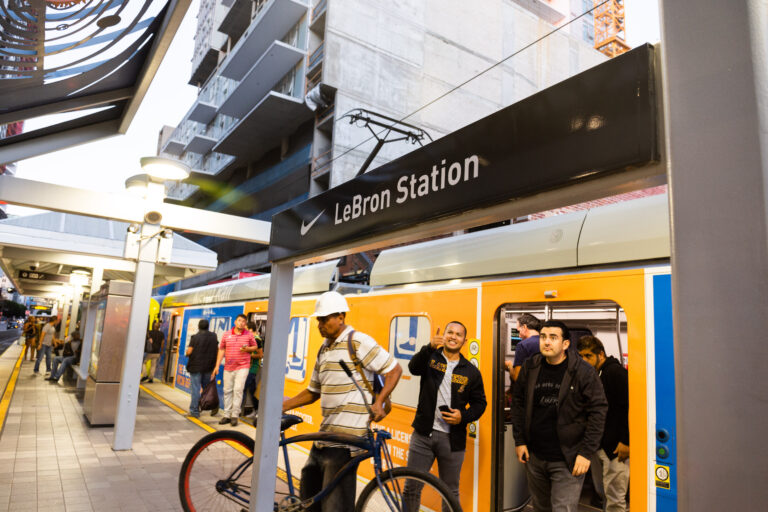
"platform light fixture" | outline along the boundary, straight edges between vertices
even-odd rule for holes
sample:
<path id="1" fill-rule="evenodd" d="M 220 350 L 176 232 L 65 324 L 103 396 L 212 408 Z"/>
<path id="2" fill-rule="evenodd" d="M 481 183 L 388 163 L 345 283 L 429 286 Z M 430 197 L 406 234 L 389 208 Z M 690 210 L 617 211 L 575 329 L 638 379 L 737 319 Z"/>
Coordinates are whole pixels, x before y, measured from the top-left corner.
<path id="1" fill-rule="evenodd" d="M 190 168 L 185 164 L 177 160 L 158 156 L 142 157 L 140 163 L 143 171 L 152 178 L 163 181 L 180 181 L 186 179 L 190 174 Z"/>

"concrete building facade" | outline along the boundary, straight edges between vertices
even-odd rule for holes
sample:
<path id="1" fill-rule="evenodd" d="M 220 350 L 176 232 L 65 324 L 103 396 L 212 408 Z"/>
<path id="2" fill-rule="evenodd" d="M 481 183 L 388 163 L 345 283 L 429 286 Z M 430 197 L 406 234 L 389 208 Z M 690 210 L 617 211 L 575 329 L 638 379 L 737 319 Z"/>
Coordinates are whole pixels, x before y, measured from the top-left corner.
<path id="1" fill-rule="evenodd" d="M 350 121 L 346 113 L 360 108 L 417 126 L 436 139 L 607 59 L 592 45 L 589 16 L 570 21 L 591 8 L 592 0 L 406 0 L 395 2 L 380 0 L 310 0 L 245 0 L 201 0 L 190 83 L 199 86 L 199 96 L 178 126 L 160 136 L 160 153 L 183 160 L 195 171 L 191 181 L 174 187 L 169 196 L 185 204 L 268 220 L 278 211 L 354 177 L 376 144 L 368 129 Z M 266 265 L 266 256 L 259 247 L 209 237 L 197 241 L 219 252 L 222 273 Z M 384 144 L 369 168 L 373 169 L 418 147 L 406 141 Z"/>

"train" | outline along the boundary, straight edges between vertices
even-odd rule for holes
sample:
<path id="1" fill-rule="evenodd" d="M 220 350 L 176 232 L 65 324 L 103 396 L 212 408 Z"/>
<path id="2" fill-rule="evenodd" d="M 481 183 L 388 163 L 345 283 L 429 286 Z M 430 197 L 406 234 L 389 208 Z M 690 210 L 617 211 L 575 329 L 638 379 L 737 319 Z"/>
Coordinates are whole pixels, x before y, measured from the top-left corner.
<path id="1" fill-rule="evenodd" d="M 292 396 L 307 386 L 322 339 L 311 316 L 319 293 L 335 289 L 346 295 L 350 308 L 346 323 L 372 336 L 397 359 L 405 372 L 392 395 L 393 411 L 377 426 L 391 432 L 390 452 L 395 463 L 405 466 L 420 382 L 406 368 L 411 356 L 430 340 L 436 329 L 455 319 L 465 324 L 469 333 L 463 354 L 481 370 L 489 405 L 484 415 L 470 426 L 460 489 L 461 504 L 465 511 L 519 511 L 528 499 L 524 469 L 514 456 L 514 442 L 506 410 L 505 394 L 511 384 L 504 362 L 512 360 L 519 337 L 515 319 L 523 313 L 566 322 L 575 333 L 591 332 L 602 340 L 608 353 L 623 362 L 629 372 L 630 476 L 630 508 L 635 511 L 675 511 L 676 475 L 675 471 L 674 374 L 672 351 L 671 277 L 668 196 L 662 194 L 385 250 L 375 259 L 368 286 L 345 284 L 338 279 L 338 259 L 297 268 L 295 273 L 285 374 L 285 396 Z M 211 330 L 220 336 L 232 327 L 236 315 L 243 313 L 262 327 L 266 321 L 270 276 L 264 275 L 170 293 L 159 298 L 161 323 L 168 341 L 160 362 L 156 378 L 189 393 L 189 382 L 184 351 L 201 318 L 209 319 Z M 295 411 L 305 421 L 291 428 L 295 433 L 316 432 L 321 421 L 319 402 Z M 300 467 L 310 447 L 302 446 L 291 453 L 293 467 Z M 362 483 L 372 476 L 371 466 L 362 466 L 357 475 Z"/>

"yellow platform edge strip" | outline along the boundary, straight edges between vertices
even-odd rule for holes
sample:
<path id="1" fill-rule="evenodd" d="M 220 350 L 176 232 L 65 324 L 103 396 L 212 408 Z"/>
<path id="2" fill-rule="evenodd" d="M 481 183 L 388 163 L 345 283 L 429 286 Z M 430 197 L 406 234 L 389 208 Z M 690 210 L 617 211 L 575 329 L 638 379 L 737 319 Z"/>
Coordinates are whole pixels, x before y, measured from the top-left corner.
<path id="1" fill-rule="evenodd" d="M 186 416 L 187 412 L 141 384 L 140 389 L 153 398 L 157 400 L 182 416 Z M 210 433 L 216 432 L 217 430 L 196 418 L 187 416 L 186 419 Z M 241 446 L 234 443 L 228 443 L 234 448 L 246 456 L 251 457 L 254 455 L 249 451 L 245 449 Z M 282 481 L 287 483 L 287 476 L 286 472 L 279 468 L 277 468 L 277 477 Z M 294 484 L 298 490 L 299 479 L 295 477 L 293 477 Z M 255 426 L 247 422 L 243 422 L 243 424 L 248 425 L 255 430 Z"/>
<path id="2" fill-rule="evenodd" d="M 4 428 L 7 415 L 16 385 L 20 371 L 21 364 L 23 360 L 24 351 L 23 349 L 20 353 L 2 397 L 0 400 L 0 436 L 4 429 Z"/>

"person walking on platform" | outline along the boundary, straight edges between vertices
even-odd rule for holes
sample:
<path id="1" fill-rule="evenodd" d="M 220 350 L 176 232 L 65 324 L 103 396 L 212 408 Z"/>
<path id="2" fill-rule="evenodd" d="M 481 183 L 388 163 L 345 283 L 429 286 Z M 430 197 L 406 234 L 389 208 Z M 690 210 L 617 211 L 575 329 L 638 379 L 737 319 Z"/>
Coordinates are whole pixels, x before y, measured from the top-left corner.
<path id="1" fill-rule="evenodd" d="M 80 359 L 82 342 L 78 331 L 74 331 L 66 340 L 63 347 L 62 355 L 54 357 L 53 362 L 51 376 L 46 379 L 56 384 L 67 369 Z"/>
<path id="2" fill-rule="evenodd" d="M 467 425 L 481 417 L 487 405 L 481 373 L 459 352 L 466 341 L 466 327 L 457 320 L 447 323 L 443 336 L 439 336 L 439 329 L 431 341 L 412 357 L 408 366 L 412 375 L 421 377 L 418 405 L 413 423 L 414 431 L 411 437 L 408 455 L 408 466 L 428 473 L 437 458 L 439 476 L 459 499 L 460 473 L 465 454 Z M 421 487 L 410 479 L 405 485 L 403 493 L 406 511 L 418 511 L 420 502 Z"/>
<path id="3" fill-rule="evenodd" d="M 253 419 L 257 418 L 258 399 L 254 396 L 257 386 L 257 381 L 262 362 L 264 342 L 258 333 L 258 327 L 255 322 L 247 321 L 247 330 L 252 333 L 258 345 L 258 350 L 250 354 L 251 358 L 249 372 L 244 387 L 241 408 L 241 415 Z M 246 415 L 245 411 L 250 399 L 251 403 L 252 411 Z"/>
<path id="4" fill-rule="evenodd" d="M 252 334 L 246 329 L 247 319 L 245 315 L 241 314 L 236 317 L 234 328 L 223 335 L 219 348 L 216 362 L 210 378 L 216 378 L 222 359 L 225 359 L 223 386 L 225 411 L 224 417 L 218 424 L 226 424 L 237 425 L 243 391 L 250 367 L 251 353 L 258 351 L 258 346 Z"/>
<path id="5" fill-rule="evenodd" d="M 37 347 L 38 351 L 34 371 L 35 374 L 39 373 L 39 367 L 43 357 L 45 355 L 46 363 L 46 372 L 50 374 L 51 368 L 51 357 L 56 331 L 55 325 L 57 318 L 52 316 L 41 331 Z"/>
<path id="6" fill-rule="evenodd" d="M 142 375 L 141 382 L 147 382 L 152 383 L 155 375 L 157 361 L 159 359 L 165 337 L 164 333 L 159 329 L 160 325 L 159 322 L 155 321 L 151 330 L 147 334 L 148 339 L 152 341 L 149 345 L 149 350 L 145 355 L 145 359 L 142 365 Z M 149 369 L 147 374 L 147 362 L 149 362 Z"/>
<path id="7" fill-rule="evenodd" d="M 384 408 L 385 401 L 395 387 L 402 373 L 402 369 L 395 359 L 370 336 L 360 332 L 345 324 L 346 314 L 350 310 L 345 298 L 336 291 L 322 293 L 316 302 L 314 315 L 318 320 L 318 329 L 324 340 L 319 350 L 309 386 L 295 396 L 284 401 L 283 412 L 310 404 L 320 399 L 323 418 L 319 431 L 332 432 L 362 436 L 366 434 L 368 420 L 381 421 L 387 414 Z M 301 474 L 300 495 L 301 501 L 313 496 L 332 481 L 335 475 L 352 457 L 349 446 L 345 445 L 314 442 Z M 356 496 L 356 471 L 348 473 L 321 503 L 314 505 L 310 510 L 314 512 L 332 512 L 353 510 Z M 372 404 L 373 419 L 369 415 L 361 401 L 363 397 L 338 364 L 341 359 L 347 364 L 363 390 L 367 402 Z M 362 383 L 361 371 L 371 383 L 376 373 L 384 376 L 384 384 L 375 401 Z M 350 352 L 350 343 L 362 370 L 357 371 Z"/>
<path id="8" fill-rule="evenodd" d="M 607 357 L 602 342 L 594 336 L 582 336 L 578 343 L 578 351 L 582 358 L 597 370 L 601 382 L 608 402 L 608 407 L 603 436 L 597 454 L 602 471 L 602 480 L 606 502 L 605 512 L 626 512 L 626 498 L 629 482 L 629 431 L 628 414 L 629 410 L 628 387 L 628 372 L 615 357 Z"/>
<path id="9" fill-rule="evenodd" d="M 543 324 L 540 336 L 540 352 L 524 363 L 514 390 L 512 409 L 513 431 L 518 461 L 525 464 L 533 506 L 536 512 L 576 512 L 585 474 L 589 469 L 591 459 L 600 446 L 608 405 L 599 378 L 593 368 L 579 357 L 568 354 L 569 330 L 562 322 L 551 320 Z"/>
<path id="10" fill-rule="evenodd" d="M 515 352 L 514 359 L 511 365 L 507 363 L 507 368 L 513 383 L 517 380 L 520 371 L 524 362 L 531 357 L 540 352 L 539 343 L 539 332 L 542 322 L 534 316 L 528 313 L 524 313 L 517 318 L 518 332 L 521 340 L 515 347 Z"/>
<path id="11" fill-rule="evenodd" d="M 189 409 L 189 416 L 197 418 L 200 414 L 199 405 L 202 389 L 208 385 L 211 379 L 211 374 L 215 368 L 218 349 L 218 341 L 215 333 L 209 332 L 209 322 L 206 318 L 198 321 L 198 332 L 191 337 L 189 345 L 184 353 L 188 357 L 187 370 L 190 375 L 190 389 L 191 399 Z M 211 412 L 213 416 L 218 412 L 218 408 Z"/>
<path id="12" fill-rule="evenodd" d="M 40 333 L 38 325 L 34 316 L 28 316 L 23 327 L 23 334 L 25 338 L 25 348 L 23 360 L 27 360 L 27 354 L 29 353 L 29 360 L 30 362 L 36 359 L 37 344 Z"/>

